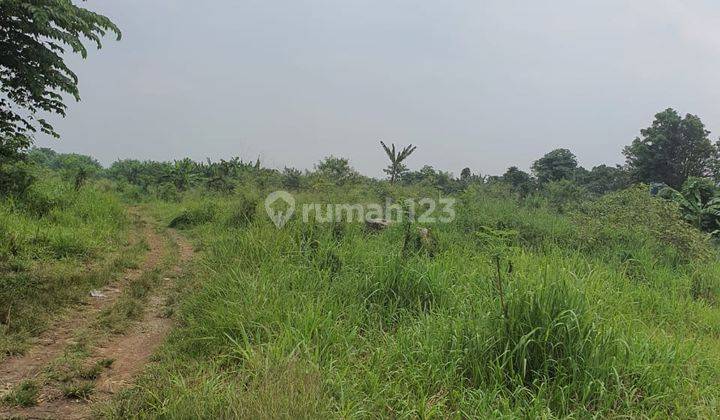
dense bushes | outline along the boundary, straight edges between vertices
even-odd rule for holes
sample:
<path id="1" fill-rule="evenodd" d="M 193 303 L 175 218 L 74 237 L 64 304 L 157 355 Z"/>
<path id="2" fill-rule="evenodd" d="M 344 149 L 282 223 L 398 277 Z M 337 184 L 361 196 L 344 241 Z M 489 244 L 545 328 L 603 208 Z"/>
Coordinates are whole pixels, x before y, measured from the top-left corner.
<path id="1" fill-rule="evenodd" d="M 650 195 L 648 186 L 640 185 L 629 189 L 608 194 L 596 199 L 588 199 L 578 204 L 566 215 L 560 215 L 543 201 L 528 200 L 521 202 L 505 198 L 501 190 L 482 188 L 471 188 L 462 195 L 458 208 L 457 226 L 466 232 L 482 232 L 486 229 L 516 232 L 520 244 L 526 247 L 537 249 L 553 244 L 572 250 L 582 250 L 592 256 L 622 263 L 628 254 L 638 254 L 646 251 L 655 255 L 660 263 L 673 265 L 705 260 L 715 253 L 707 236 L 684 221 L 676 204 Z"/>
<path id="2" fill-rule="evenodd" d="M 592 202 L 588 202 L 574 215 L 582 240 L 578 245 L 590 252 L 599 253 L 610 248 L 620 251 L 647 247 L 664 257 L 663 259 L 672 264 L 706 260 L 713 253 L 709 245 L 708 238 L 683 220 L 678 208 L 674 203 L 650 196 L 648 187 L 641 185 L 622 191 L 608 194 Z"/>

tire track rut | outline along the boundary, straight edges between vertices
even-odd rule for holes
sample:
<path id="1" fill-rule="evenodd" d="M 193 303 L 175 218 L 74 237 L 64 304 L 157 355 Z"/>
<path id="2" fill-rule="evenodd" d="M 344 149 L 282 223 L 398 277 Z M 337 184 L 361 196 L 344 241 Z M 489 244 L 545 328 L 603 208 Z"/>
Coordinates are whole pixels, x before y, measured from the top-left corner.
<path id="1" fill-rule="evenodd" d="M 193 257 L 193 250 L 189 242 L 172 229 L 167 231 L 167 238 L 176 245 L 170 247 L 163 236 L 155 231 L 154 224 L 144 221 L 141 233 L 150 247 L 140 268 L 127 270 L 119 281 L 112 282 L 102 290 L 106 298 L 100 299 L 88 299 L 86 304 L 70 312 L 40 337 L 39 344 L 33 346 L 24 356 L 9 358 L 0 364 L 0 385 L 4 390 L 3 395 L 24 381 L 40 379 L 45 369 L 66 352 L 78 331 L 89 330 L 102 311 L 116 303 L 127 286 L 147 272 L 159 269 L 164 258 L 172 251 L 177 256 L 171 269 L 161 274 L 163 281 L 153 289 L 145 302 L 141 318 L 135 322 L 121 335 L 112 335 L 108 337 L 98 337 L 88 359 L 94 361 L 113 358 L 112 366 L 94 380 L 94 391 L 91 397 L 84 400 L 73 400 L 65 398 L 56 386 L 43 385 L 37 405 L 25 408 L 0 406 L 0 418 L 65 418 L 72 419 L 91 418 L 94 404 L 109 401 L 114 393 L 129 385 L 135 376 L 141 372 L 153 354 L 164 341 L 172 328 L 174 322 L 164 314 L 165 304 L 174 279 L 182 274 L 183 267 Z M 131 209 L 131 213 L 137 214 L 137 210 Z"/>

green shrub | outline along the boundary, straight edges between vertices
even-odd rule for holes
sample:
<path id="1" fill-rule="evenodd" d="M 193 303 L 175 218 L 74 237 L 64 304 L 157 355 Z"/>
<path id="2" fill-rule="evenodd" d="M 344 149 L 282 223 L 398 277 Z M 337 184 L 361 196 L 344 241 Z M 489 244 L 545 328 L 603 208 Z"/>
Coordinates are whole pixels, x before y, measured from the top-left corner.
<path id="1" fill-rule="evenodd" d="M 62 210 L 68 205 L 70 200 L 72 187 L 68 184 L 52 178 L 45 178 L 40 181 L 38 181 L 31 185 L 22 197 L 22 204 L 26 211 L 38 217 L 42 217 L 47 215 L 54 209 Z"/>
<path id="2" fill-rule="evenodd" d="M 257 211 L 258 202 L 257 198 L 244 195 L 239 195 L 233 199 L 228 211 L 228 214 L 225 220 L 225 224 L 229 227 L 244 227 L 253 221 L 256 215 Z"/>
<path id="3" fill-rule="evenodd" d="M 0 197 L 5 196 L 22 196 L 30 187 L 35 180 L 29 165 L 24 162 L 7 163 L 3 162 L 0 165 Z"/>
<path id="4" fill-rule="evenodd" d="M 181 195 L 174 184 L 170 183 L 164 183 L 157 186 L 156 191 L 156 196 L 160 199 L 166 201 L 175 202 L 179 201 Z"/>
<path id="5" fill-rule="evenodd" d="M 547 198 L 548 203 L 556 210 L 561 213 L 576 207 L 583 201 L 587 199 L 588 195 L 586 190 L 575 182 L 567 179 L 552 181 L 544 185 L 543 195 Z"/>
<path id="6" fill-rule="evenodd" d="M 217 204 L 211 201 L 201 201 L 184 210 L 169 223 L 169 227 L 183 229 L 205 224 L 215 220 L 219 210 Z"/>
<path id="7" fill-rule="evenodd" d="M 629 189 L 608 194 L 593 202 L 586 203 L 573 217 L 579 230 L 577 246 L 590 252 L 601 254 L 610 249 L 622 249 L 647 247 L 664 256 L 665 260 L 672 264 L 683 264 L 695 261 L 707 260 L 713 253 L 706 235 L 684 222 L 675 204 L 650 195 L 647 186 L 640 185 Z"/>

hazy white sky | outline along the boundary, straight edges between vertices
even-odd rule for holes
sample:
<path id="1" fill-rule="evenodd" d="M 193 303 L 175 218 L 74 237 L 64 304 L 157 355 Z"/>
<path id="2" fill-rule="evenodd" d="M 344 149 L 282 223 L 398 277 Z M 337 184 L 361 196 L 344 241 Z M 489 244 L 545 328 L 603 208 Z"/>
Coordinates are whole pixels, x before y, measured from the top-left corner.
<path id="1" fill-rule="evenodd" d="M 164 160 L 188 156 L 197 159 L 239 156 L 247 160 L 260 156 L 265 166 L 309 168 L 327 154 L 348 157 L 355 168 L 368 175 L 379 176 L 386 161 L 377 140 L 419 145 L 408 164 L 414 169 L 426 164 L 457 173 L 466 166 L 484 174 L 495 174 L 514 164 L 526 169 L 532 161 L 555 147 L 571 148 L 584 166 L 622 163 L 621 151 L 658 112 L 668 107 L 700 115 L 710 130 L 720 130 L 720 4 L 715 0 L 526 0 L 522 1 L 318 0 L 273 1 L 269 0 L 87 0 L 85 6 L 110 16 L 123 30 L 123 41 L 107 40 L 101 52 L 92 51 L 88 60 L 71 59 L 72 67 L 80 78 L 82 102 L 70 105 L 68 117 L 55 124 L 64 137 L 58 142 L 41 137 L 37 143 L 60 151 L 90 154 L 107 164 L 121 157 Z"/>

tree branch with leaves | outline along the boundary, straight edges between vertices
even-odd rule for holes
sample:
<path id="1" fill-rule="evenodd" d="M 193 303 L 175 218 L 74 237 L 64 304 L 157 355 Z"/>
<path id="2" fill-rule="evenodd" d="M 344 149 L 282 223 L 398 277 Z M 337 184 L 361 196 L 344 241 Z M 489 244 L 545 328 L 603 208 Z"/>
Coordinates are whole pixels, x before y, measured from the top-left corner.
<path id="1" fill-rule="evenodd" d="M 88 55 L 85 42 L 93 43 L 97 48 L 101 48 L 101 39 L 109 32 L 115 34 L 119 41 L 121 34 L 120 30 L 109 18 L 75 5 L 72 0 L 1 0 L 0 6 L 0 149 L 4 157 L 16 157 L 15 153 L 32 145 L 33 134 L 39 131 L 55 137 L 60 137 L 52 125 L 37 115 L 43 112 L 65 116 L 66 108 L 63 95 L 69 95 L 79 101 L 78 78 L 65 63 L 64 56 L 67 52 L 77 53 L 84 58 Z"/>

